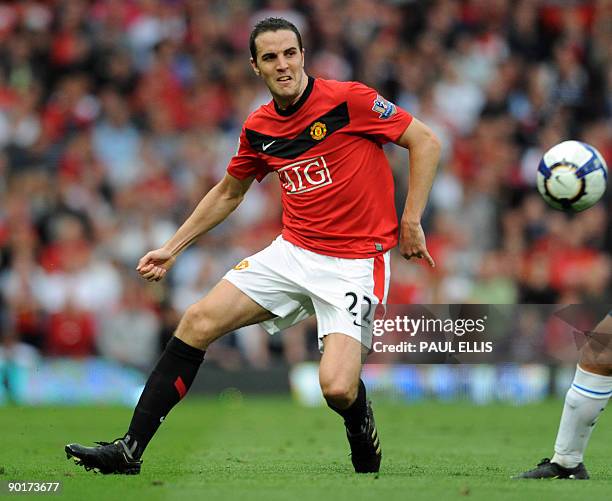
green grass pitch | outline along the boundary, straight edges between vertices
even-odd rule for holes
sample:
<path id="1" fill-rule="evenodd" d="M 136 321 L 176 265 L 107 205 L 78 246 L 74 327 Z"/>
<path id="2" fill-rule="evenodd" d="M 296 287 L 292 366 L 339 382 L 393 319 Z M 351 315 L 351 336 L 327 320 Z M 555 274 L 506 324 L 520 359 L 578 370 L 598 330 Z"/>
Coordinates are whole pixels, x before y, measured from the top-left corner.
<path id="1" fill-rule="evenodd" d="M 187 398 L 170 414 L 145 454 L 142 474 L 133 477 L 97 475 L 86 471 L 64 458 L 63 445 L 71 440 L 89 444 L 96 440 L 110 440 L 123 433 L 131 416 L 131 409 L 110 407 L 0 407 L 0 480 L 26 480 L 63 481 L 63 492 L 55 499 L 94 500 L 177 500 L 181 499 L 310 500 L 406 499 L 443 501 L 449 499 L 507 500 L 612 500 L 612 419 L 604 413 L 591 441 L 586 460 L 592 479 L 586 482 L 558 481 L 512 481 L 511 476 L 550 454 L 561 409 L 560 400 L 521 407 L 497 405 L 479 407 L 465 403 L 432 402 L 407 405 L 374 403 L 383 449 L 383 466 L 380 474 L 357 476 L 352 471 L 341 419 L 325 408 L 302 408 L 284 398 L 205 399 Z"/>

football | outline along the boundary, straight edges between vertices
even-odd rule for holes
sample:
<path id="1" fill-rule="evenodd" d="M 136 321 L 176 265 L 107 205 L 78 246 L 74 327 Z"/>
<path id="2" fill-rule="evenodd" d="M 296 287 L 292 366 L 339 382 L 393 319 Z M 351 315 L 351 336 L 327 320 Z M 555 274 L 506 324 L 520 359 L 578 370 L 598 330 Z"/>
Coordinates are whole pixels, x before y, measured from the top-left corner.
<path id="1" fill-rule="evenodd" d="M 606 189 L 607 181 L 607 165 L 601 154 L 592 146 L 583 142 L 572 140 L 568 140 L 554 146 L 545 152 L 539 164 L 537 175 L 537 186 L 538 190 L 546 202 L 555 209 L 573 212 L 580 212 L 594 205 L 603 195 Z"/>

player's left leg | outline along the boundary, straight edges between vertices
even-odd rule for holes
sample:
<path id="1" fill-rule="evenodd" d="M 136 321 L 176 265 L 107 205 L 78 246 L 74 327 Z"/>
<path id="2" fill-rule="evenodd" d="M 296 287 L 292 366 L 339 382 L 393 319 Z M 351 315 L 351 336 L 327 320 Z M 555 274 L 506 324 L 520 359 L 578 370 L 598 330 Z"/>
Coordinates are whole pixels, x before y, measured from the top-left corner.
<path id="1" fill-rule="evenodd" d="M 521 474 L 518 478 L 554 478 L 589 479 L 588 473 L 583 463 L 584 453 L 599 416 L 606 406 L 612 394 L 612 310 L 588 336 L 588 340 L 583 347 L 572 385 L 567 392 L 552 459 L 545 459 L 534 469 Z"/>
<path id="2" fill-rule="evenodd" d="M 356 339 L 340 333 L 327 334 L 323 339 L 324 350 L 319 369 L 319 376 L 321 388 L 329 407 L 343 418 L 351 450 L 351 459 L 356 472 L 361 473 L 370 473 L 379 471 L 382 456 L 379 438 L 370 403 L 366 397 L 366 388 L 360 376 L 363 361 L 368 349 Z"/>
<path id="3" fill-rule="evenodd" d="M 90 447 L 76 443 L 66 444 L 65 451 L 68 458 L 73 458 L 78 465 L 104 473 L 140 474 L 143 453 L 167 415 L 185 396 L 196 376 L 203 361 L 205 352 L 209 345 L 220 337 L 241 327 L 269 319 L 274 315 L 227 280 L 221 280 L 204 298 L 189 307 L 181 319 L 174 336 L 168 343 L 147 381 L 133 414 L 127 433 L 111 442 L 98 442 L 98 446 Z"/>

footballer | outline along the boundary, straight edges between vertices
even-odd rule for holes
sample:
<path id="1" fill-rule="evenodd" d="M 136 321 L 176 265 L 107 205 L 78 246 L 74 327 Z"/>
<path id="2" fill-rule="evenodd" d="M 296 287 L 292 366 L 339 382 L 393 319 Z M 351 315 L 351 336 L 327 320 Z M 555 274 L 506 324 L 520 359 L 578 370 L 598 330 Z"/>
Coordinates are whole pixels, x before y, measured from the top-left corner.
<path id="1" fill-rule="evenodd" d="M 386 301 L 390 277 L 390 250 L 397 245 L 405 258 L 422 258 L 434 266 L 426 246 L 421 220 L 440 156 L 440 142 L 427 126 L 362 83 L 316 79 L 305 74 L 303 42 L 296 26 L 281 18 L 268 18 L 255 25 L 250 37 L 251 67 L 269 89 L 273 99 L 253 112 L 243 124 L 237 153 L 230 162 L 225 177 L 204 196 L 187 220 L 161 248 L 149 252 L 138 262 L 137 271 L 148 281 L 162 280 L 180 253 L 203 234 L 223 221 L 241 202 L 253 181 L 261 181 L 267 174 L 277 175 L 282 189 L 283 231 L 268 247 L 238 263 L 204 298 L 187 308 L 173 336 L 148 379 L 124 437 L 92 447 L 69 443 L 64 449 L 79 465 L 105 473 L 139 474 L 144 450 L 171 409 L 186 395 L 210 344 L 220 337 L 243 326 L 259 323 L 272 334 L 315 314 L 317 322 L 319 344 L 322 354 L 319 371 L 320 387 L 329 407 L 343 418 L 355 471 L 359 473 L 379 472 L 382 450 L 370 402 L 360 375 L 364 356 L 371 347 L 367 312 Z M 390 141 L 410 150 L 409 190 L 399 226 L 396 215 L 392 173 L 382 146 Z"/>
<path id="2" fill-rule="evenodd" d="M 566 395 L 560 423 L 554 447 L 554 454 L 552 458 L 545 458 L 533 469 L 520 474 L 515 478 L 534 479 L 547 478 L 585 480 L 590 478 L 583 462 L 584 453 L 599 416 L 612 396 L 612 310 L 607 315 L 587 337 L 573 381 Z"/>

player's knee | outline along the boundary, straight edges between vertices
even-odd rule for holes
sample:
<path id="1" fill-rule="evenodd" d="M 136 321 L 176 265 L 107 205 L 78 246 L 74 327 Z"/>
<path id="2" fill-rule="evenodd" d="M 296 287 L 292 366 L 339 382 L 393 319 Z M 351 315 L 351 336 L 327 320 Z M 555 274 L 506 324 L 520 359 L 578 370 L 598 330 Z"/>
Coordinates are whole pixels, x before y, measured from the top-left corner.
<path id="1" fill-rule="evenodd" d="M 188 343 L 201 349 L 206 349 L 210 343 L 219 337 L 217 323 L 207 310 L 200 305 L 194 304 L 186 310 L 179 324 L 176 334 L 176 336 Z"/>
<path id="2" fill-rule="evenodd" d="M 579 365 L 584 371 L 601 376 L 612 377 L 612 363 L 603 362 L 593 362 L 592 359 L 587 359 L 586 360 L 584 356 L 580 361 Z"/>
<path id="3" fill-rule="evenodd" d="M 597 366 L 597 370 L 589 371 L 600 375 L 608 377 L 612 376 L 612 364 L 607 363 L 603 363 Z"/>
<path id="4" fill-rule="evenodd" d="M 357 385 L 339 380 L 326 382 L 322 380 L 321 383 L 321 389 L 324 397 L 328 404 L 341 408 L 345 408 L 351 405 L 354 401 L 357 395 Z"/>

